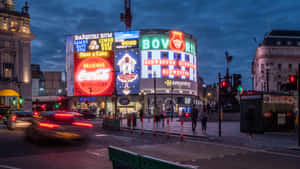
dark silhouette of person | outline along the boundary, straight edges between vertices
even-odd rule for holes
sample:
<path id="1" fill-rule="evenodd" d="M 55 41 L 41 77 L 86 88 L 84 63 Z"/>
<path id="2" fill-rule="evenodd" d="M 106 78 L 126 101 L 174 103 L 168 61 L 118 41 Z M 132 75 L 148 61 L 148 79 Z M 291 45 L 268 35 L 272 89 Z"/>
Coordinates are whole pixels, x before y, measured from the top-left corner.
<path id="1" fill-rule="evenodd" d="M 197 126 L 198 112 L 197 108 L 196 107 L 194 103 L 191 111 L 192 121 L 192 131 L 196 131 L 195 130 Z"/>
<path id="2" fill-rule="evenodd" d="M 206 134 L 207 125 L 208 117 L 206 112 L 203 112 L 202 115 L 201 119 L 202 133 L 205 134 Z"/>
<path id="3" fill-rule="evenodd" d="M 255 125 L 255 121 L 254 110 L 253 108 L 249 108 L 248 111 L 247 113 L 246 111 L 246 119 L 248 123 L 248 130 L 250 138 L 253 138 L 253 136 Z"/>

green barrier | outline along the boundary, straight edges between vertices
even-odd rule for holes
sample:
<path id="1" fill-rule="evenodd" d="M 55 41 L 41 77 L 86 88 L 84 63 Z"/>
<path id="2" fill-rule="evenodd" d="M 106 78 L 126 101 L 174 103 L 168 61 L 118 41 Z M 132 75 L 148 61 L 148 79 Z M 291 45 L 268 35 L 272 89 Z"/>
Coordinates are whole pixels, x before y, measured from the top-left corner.
<path id="1" fill-rule="evenodd" d="M 159 159 L 149 156 L 144 155 L 141 159 L 141 169 L 191 169 L 188 167 L 182 166 L 182 165 L 167 161 Z"/>
<path id="2" fill-rule="evenodd" d="M 150 156 L 142 155 L 119 148 L 113 146 L 109 146 L 108 148 L 109 152 L 109 158 L 112 162 L 113 166 L 114 169 L 191 169 L 191 168 L 181 165 L 167 161 L 155 158 Z"/>
<path id="3" fill-rule="evenodd" d="M 136 153 L 131 152 L 123 149 L 111 146 L 108 147 L 109 153 L 109 158 L 112 162 L 113 166 L 114 169 L 140 169 L 140 156 Z"/>
<path id="4" fill-rule="evenodd" d="M 104 118 L 103 121 L 103 128 L 105 129 L 116 130 L 120 130 L 120 120 L 118 119 L 114 119 Z"/>

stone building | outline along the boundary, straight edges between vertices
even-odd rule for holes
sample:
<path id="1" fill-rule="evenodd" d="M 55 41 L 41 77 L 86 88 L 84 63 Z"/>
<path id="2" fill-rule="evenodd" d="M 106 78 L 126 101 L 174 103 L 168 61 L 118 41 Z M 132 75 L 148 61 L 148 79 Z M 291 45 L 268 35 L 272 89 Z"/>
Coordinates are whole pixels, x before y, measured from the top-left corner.
<path id="1" fill-rule="evenodd" d="M 30 31 L 30 24 L 29 7 L 26 1 L 25 5 L 21 11 L 16 11 L 14 7 L 14 0 L 4 0 L 0 2 L 0 104 L 3 105 L 13 106 L 16 110 L 20 108 L 26 110 L 31 110 L 32 105 L 31 76 L 31 42 L 34 36 Z M 12 100 L 18 100 L 21 96 L 24 100 L 22 107 L 18 104 L 13 105 Z"/>
<path id="2" fill-rule="evenodd" d="M 273 30 L 273 31 L 265 35 L 263 42 L 258 46 L 252 65 L 253 83 L 253 89 L 257 91 L 274 92 L 279 92 L 283 91 L 282 85 L 288 83 L 290 75 L 296 75 L 298 68 L 298 64 L 300 64 L 300 31 L 282 30 Z"/>

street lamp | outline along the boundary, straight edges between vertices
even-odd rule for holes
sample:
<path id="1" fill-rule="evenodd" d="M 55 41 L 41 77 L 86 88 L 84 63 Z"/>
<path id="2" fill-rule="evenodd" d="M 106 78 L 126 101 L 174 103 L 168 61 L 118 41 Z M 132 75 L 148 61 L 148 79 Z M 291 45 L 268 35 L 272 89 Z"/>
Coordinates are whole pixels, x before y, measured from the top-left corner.
<path id="1" fill-rule="evenodd" d="M 146 101 L 149 99 L 146 100 L 146 97 L 147 93 L 143 90 L 142 89 L 139 93 L 140 96 L 143 96 L 144 101 L 143 102 L 143 109 L 147 111 L 149 110 L 147 110 L 148 108 L 149 107 L 146 108 L 145 104 L 146 106 L 145 99 Z M 144 110 L 144 112 L 145 112 L 145 111 Z"/>

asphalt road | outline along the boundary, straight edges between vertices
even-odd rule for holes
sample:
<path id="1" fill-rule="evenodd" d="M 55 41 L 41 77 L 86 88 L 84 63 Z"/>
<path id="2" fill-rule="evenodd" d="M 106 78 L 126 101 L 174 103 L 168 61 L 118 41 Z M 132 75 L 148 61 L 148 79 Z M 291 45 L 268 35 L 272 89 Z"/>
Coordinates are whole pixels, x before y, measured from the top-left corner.
<path id="1" fill-rule="evenodd" d="M 259 150 L 240 147 L 236 147 L 228 146 L 217 143 L 208 143 L 196 140 L 186 140 L 180 143 L 178 137 L 172 137 L 168 139 L 164 136 L 157 136 L 155 137 L 150 134 L 146 134 L 142 136 L 138 134 L 131 134 L 127 132 L 107 132 L 97 128 L 89 142 L 84 144 L 74 143 L 50 142 L 45 144 L 37 145 L 25 141 L 22 131 L 9 131 L 6 129 L 0 129 L 0 169 L 103 169 L 109 169 L 113 168 L 108 158 L 107 146 L 112 145 L 135 151 L 142 152 L 151 155 L 161 156 L 162 159 L 174 159 L 174 161 L 204 169 L 256 169 L 265 169 L 269 168 L 276 169 L 300 169 L 300 155 L 295 154 L 277 153 L 267 152 Z"/>

